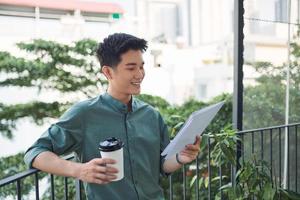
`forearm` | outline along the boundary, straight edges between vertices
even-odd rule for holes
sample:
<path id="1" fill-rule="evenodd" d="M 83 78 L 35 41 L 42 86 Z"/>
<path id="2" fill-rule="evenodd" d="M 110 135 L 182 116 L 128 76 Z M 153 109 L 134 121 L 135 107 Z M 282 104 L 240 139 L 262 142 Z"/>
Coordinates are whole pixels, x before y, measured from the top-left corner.
<path id="1" fill-rule="evenodd" d="M 183 166 L 176 161 L 176 157 L 175 155 L 170 158 L 166 160 L 165 161 L 163 165 L 163 168 L 164 172 L 169 173 L 171 173 L 182 167 Z"/>
<path id="2" fill-rule="evenodd" d="M 32 166 L 43 171 L 57 175 L 77 178 L 78 172 L 80 169 L 80 165 L 82 165 L 81 163 L 77 163 L 72 161 L 65 160 L 61 158 L 52 152 L 48 151 L 44 152 L 43 152 L 36 157 L 33 162 Z"/>
<path id="3" fill-rule="evenodd" d="M 196 159 L 198 154 L 200 150 L 200 143 L 201 139 L 198 135 L 195 140 L 194 144 L 190 144 L 186 145 L 184 149 L 180 152 L 164 162 L 163 167 L 164 172 L 169 173 L 171 173 L 175 171 L 181 167 L 184 164 L 190 163 Z"/>

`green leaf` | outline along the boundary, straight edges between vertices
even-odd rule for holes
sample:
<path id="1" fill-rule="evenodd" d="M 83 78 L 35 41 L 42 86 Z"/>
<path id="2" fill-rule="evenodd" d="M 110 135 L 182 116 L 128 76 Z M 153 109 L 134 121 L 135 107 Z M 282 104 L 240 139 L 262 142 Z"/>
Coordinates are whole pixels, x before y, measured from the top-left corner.
<path id="1" fill-rule="evenodd" d="M 204 185 L 206 189 L 207 188 L 209 183 L 209 177 L 206 177 L 204 181 Z"/>
<path id="2" fill-rule="evenodd" d="M 232 150 L 227 147 L 224 143 L 220 143 L 220 147 L 225 156 L 230 162 L 232 164 L 235 166 L 236 164 L 236 158 L 234 152 L 232 152 Z"/>
<path id="3" fill-rule="evenodd" d="M 268 183 L 264 185 L 263 192 L 263 199 L 271 199 L 269 200 L 273 199 L 276 192 L 276 189 L 273 188 L 271 183 Z"/>
<path id="4" fill-rule="evenodd" d="M 202 177 L 200 178 L 199 179 L 199 189 L 200 189 L 204 182 L 204 178 Z"/>
<path id="5" fill-rule="evenodd" d="M 219 190 L 226 190 L 230 188 L 232 188 L 232 183 L 230 182 L 231 183 L 227 183 L 227 184 L 220 187 Z"/>
<path id="6" fill-rule="evenodd" d="M 195 177 L 194 175 L 190 182 L 190 187 L 192 187 L 195 182 L 197 178 L 196 174 Z"/>

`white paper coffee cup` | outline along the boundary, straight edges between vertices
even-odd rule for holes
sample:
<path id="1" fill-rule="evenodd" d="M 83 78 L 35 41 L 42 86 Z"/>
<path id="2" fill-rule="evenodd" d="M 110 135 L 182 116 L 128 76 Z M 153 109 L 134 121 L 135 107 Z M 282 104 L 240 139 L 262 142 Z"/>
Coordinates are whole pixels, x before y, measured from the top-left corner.
<path id="1" fill-rule="evenodd" d="M 113 159 L 117 162 L 114 164 L 106 164 L 109 166 L 116 168 L 118 171 L 117 175 L 116 173 L 117 178 L 112 181 L 117 181 L 122 179 L 124 176 L 124 168 L 123 149 L 123 142 L 119 139 L 112 137 L 113 138 L 109 138 L 104 141 L 100 142 L 99 147 L 101 158 L 108 158 Z"/>

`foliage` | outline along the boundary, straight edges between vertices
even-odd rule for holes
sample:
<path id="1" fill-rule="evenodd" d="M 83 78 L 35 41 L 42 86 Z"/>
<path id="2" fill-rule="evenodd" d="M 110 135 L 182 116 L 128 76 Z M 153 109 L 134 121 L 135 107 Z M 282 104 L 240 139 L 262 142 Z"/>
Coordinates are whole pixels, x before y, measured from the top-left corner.
<path id="1" fill-rule="evenodd" d="M 226 195 L 229 200 L 244 199 L 266 199 L 271 200 L 280 198 L 285 200 L 286 199 L 293 200 L 300 199 L 300 194 L 280 188 L 276 182 L 276 178 L 271 177 L 271 170 L 268 163 L 262 160 L 257 160 L 254 155 L 250 160 L 246 161 L 242 161 L 241 167 L 237 173 L 235 179 L 236 183 L 237 184 L 233 186 L 231 182 L 221 187 L 220 190 Z M 218 199 L 220 199 L 220 192 L 218 196 Z"/>
<path id="2" fill-rule="evenodd" d="M 260 75 L 256 79 L 257 85 L 246 87 L 244 91 L 244 129 L 265 127 L 284 124 L 285 120 L 285 104 L 286 82 L 286 78 L 287 74 L 286 69 L 286 63 L 279 66 L 274 66 L 273 63 L 260 61 L 251 64 Z M 290 111 L 289 122 L 292 123 L 299 122 L 300 118 L 299 114 L 300 110 L 300 62 L 299 58 L 300 54 L 300 47 L 298 43 L 294 42 L 291 45 L 291 53 L 290 76 L 290 88 L 289 92 L 290 98 Z"/>
<path id="3" fill-rule="evenodd" d="M 198 101 L 194 99 L 190 99 L 181 105 L 171 105 L 160 97 L 152 96 L 143 94 L 136 97 L 151 105 L 155 108 L 159 110 L 169 128 L 169 131 L 171 138 L 175 136 L 182 126 L 187 119 L 190 114 L 195 111 L 205 107 L 216 103 L 221 101 L 225 101 L 224 105 L 212 122 L 206 129 L 205 133 L 212 132 L 219 132 L 222 127 L 228 126 L 232 126 L 232 96 L 226 93 L 217 96 L 207 103 L 205 102 Z"/>
<path id="4" fill-rule="evenodd" d="M 35 123 L 38 125 L 42 125 L 48 117 L 49 118 L 55 118 L 59 116 L 62 112 L 66 110 L 69 105 L 69 103 L 60 103 L 56 101 L 51 103 L 41 102 L 34 101 L 29 103 L 23 104 L 19 104 L 11 106 L 8 106 L 0 103 L 0 120 L 1 118 L 0 131 L 4 137 L 5 136 L 11 140 L 13 136 L 12 132 L 16 127 L 17 120 L 23 118 L 29 118 Z"/>
<path id="5" fill-rule="evenodd" d="M 15 155 L 0 158 L 0 164 L 1 162 L 0 169 L 0 178 L 2 179 L 16 174 L 20 172 L 25 171 L 27 170 L 27 166 L 25 165 L 23 161 L 24 153 L 23 154 L 22 152 Z M 16 185 L 14 184 L 9 184 L 5 186 L 0 188 L 0 199 L 10 196 L 11 197 L 16 197 Z M 31 192 L 33 183 L 34 183 L 34 178 L 33 176 L 29 176 L 29 177 L 22 179 L 21 183 L 22 187 L 21 186 L 21 191 L 23 195 L 27 195 Z M 46 176 L 45 172 L 44 174 L 40 174 L 39 178 L 41 179 L 45 177 Z"/>
<path id="6" fill-rule="evenodd" d="M 213 148 L 211 152 L 211 157 L 214 162 L 215 166 L 221 166 L 229 164 L 237 165 L 236 158 L 236 147 L 237 141 L 239 141 L 240 140 L 236 134 L 236 130 L 235 132 L 231 127 L 226 127 L 218 133 L 214 134 L 210 133 L 208 136 L 214 140 L 212 144 Z"/>
<path id="7" fill-rule="evenodd" d="M 24 153 L 18 153 L 18 154 L 11 156 L 4 157 L 0 158 L 0 179 L 6 178 L 27 170 L 28 169 L 23 160 Z M 29 195 L 34 188 L 34 176 L 32 175 L 21 180 L 21 192 L 24 199 L 30 198 Z M 54 176 L 54 190 L 56 199 L 64 199 L 64 177 Z M 15 183 L 12 183 L 0 188 L 0 200 L 6 197 L 10 197 L 12 198 L 16 197 L 16 187 Z M 68 178 L 68 196 L 71 200 L 75 198 L 75 180 L 71 178 Z M 46 173 L 40 172 L 38 174 L 39 183 L 46 178 L 49 186 L 50 184 L 50 175 Z M 42 194 L 42 199 L 50 199 L 51 195 L 50 187 Z"/>
<path id="8" fill-rule="evenodd" d="M 84 39 L 67 45 L 45 40 L 35 40 L 26 43 L 22 42 L 17 44 L 20 50 L 26 53 L 26 58 L 20 57 L 16 57 L 7 52 L 0 51 L 0 73 L 4 74 L 0 80 L 0 87 L 37 88 L 37 94 L 44 92 L 58 92 L 62 98 L 58 98 L 53 101 L 41 101 L 37 100 L 20 104 L 7 104 L 0 103 L 0 134 L 12 140 L 13 136 L 13 132 L 17 127 L 18 120 L 26 118 L 38 125 L 42 125 L 48 118 L 57 118 L 72 104 L 79 99 L 71 98 L 74 93 L 78 96 L 85 98 L 96 95 L 102 87 L 105 87 L 107 83 L 100 74 L 100 68 L 98 62 L 95 61 L 95 51 L 98 45 L 96 41 L 88 39 Z M 8 176 L 27 169 L 23 161 L 23 152 L 17 155 L 1 158 L 1 178 Z M 22 181 L 22 194 L 29 194 L 32 187 L 33 178 L 29 177 Z M 15 186 L 11 184 L 1 189 L 0 197 L 15 194 Z M 55 184 L 60 186 L 56 188 L 63 188 L 63 182 L 59 179 L 55 179 Z M 62 191 L 57 191 L 57 196 L 62 197 Z M 71 200 L 74 192 L 70 187 Z M 45 198 L 50 194 L 45 192 Z"/>
<path id="9" fill-rule="evenodd" d="M 65 111 L 68 106 L 78 99 L 70 98 L 66 98 L 76 92 L 77 96 L 89 97 L 97 94 L 100 89 L 106 85 L 106 82 L 100 74 L 100 67 L 95 61 L 95 51 L 97 44 L 94 40 L 86 39 L 81 40 L 68 45 L 40 39 L 25 43 L 23 42 L 17 44 L 21 51 L 25 51 L 29 59 L 14 56 L 7 52 L 0 51 L 0 73 L 5 74 L 0 81 L 0 87 L 5 87 L 36 88 L 39 92 L 58 92 L 63 95 L 63 98 L 58 98 L 58 100 L 51 102 L 40 101 L 28 102 L 24 104 L 7 105 L 0 103 L 0 134 L 9 138 L 13 137 L 12 131 L 15 130 L 17 121 L 22 118 L 29 117 L 39 126 L 46 118 L 57 118 Z"/>
<path id="10" fill-rule="evenodd" d="M 286 79 L 287 73 L 287 63 L 283 63 L 282 65 L 275 65 L 269 62 L 260 61 L 251 64 L 259 75 L 256 79 L 256 84 L 245 88 L 244 93 L 244 103 L 243 129 L 252 129 L 280 125 L 285 124 L 286 94 L 287 83 Z M 299 36 L 294 39 L 299 41 L 291 43 L 291 49 L 290 75 L 289 102 L 289 123 L 296 123 L 300 122 L 300 72 L 300 53 Z M 291 152 L 296 152 L 296 142 L 300 143 L 300 138 L 295 137 L 296 141 L 290 142 L 289 148 Z M 271 145 L 273 138 L 265 138 L 264 143 L 267 147 Z M 273 155 L 280 155 L 279 148 L 273 148 Z M 296 176 L 290 176 L 291 183 L 294 183 L 297 178 Z M 294 158 L 290 162 L 290 166 L 296 166 L 296 162 Z M 279 166 L 279 159 L 274 159 L 275 166 Z M 298 175 L 300 172 L 300 168 L 297 169 L 293 167 L 293 171 L 297 171 Z M 249 141 L 245 141 L 244 146 L 249 147 Z M 265 156 L 269 157 L 269 152 L 265 150 Z M 291 130 L 290 134 L 291 138 L 294 135 Z M 254 139 L 255 142 L 257 146 L 258 139 Z M 299 153 L 298 158 L 299 160 Z"/>
<path id="11" fill-rule="evenodd" d="M 231 126 L 228 126 L 216 133 L 209 133 L 202 136 L 201 149 L 201 153 L 199 157 L 199 174 L 198 185 L 201 195 L 204 199 L 208 198 L 208 192 L 209 182 L 210 180 L 211 196 L 216 196 L 218 191 L 220 180 L 224 185 L 230 181 L 231 165 L 232 161 L 234 164 L 236 160 L 235 154 L 236 150 L 236 143 L 239 139 L 236 135 L 236 131 L 232 130 Z M 191 188 L 195 187 L 197 178 L 196 173 L 192 179 L 190 183 Z M 208 166 L 210 166 L 210 174 L 208 174 Z M 220 170 L 222 167 L 222 176 L 220 176 Z M 210 156 L 210 161 L 209 158 L 208 153 Z M 210 152 L 207 150 L 210 149 Z"/>

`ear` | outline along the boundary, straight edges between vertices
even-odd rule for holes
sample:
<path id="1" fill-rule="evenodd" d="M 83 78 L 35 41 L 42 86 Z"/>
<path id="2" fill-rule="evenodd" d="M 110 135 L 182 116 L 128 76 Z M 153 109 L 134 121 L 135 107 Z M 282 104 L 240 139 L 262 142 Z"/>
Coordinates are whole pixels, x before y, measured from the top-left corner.
<path id="1" fill-rule="evenodd" d="M 111 69 L 112 71 L 111 67 L 105 66 L 102 67 L 102 72 L 108 80 L 112 79 L 112 74 Z"/>

